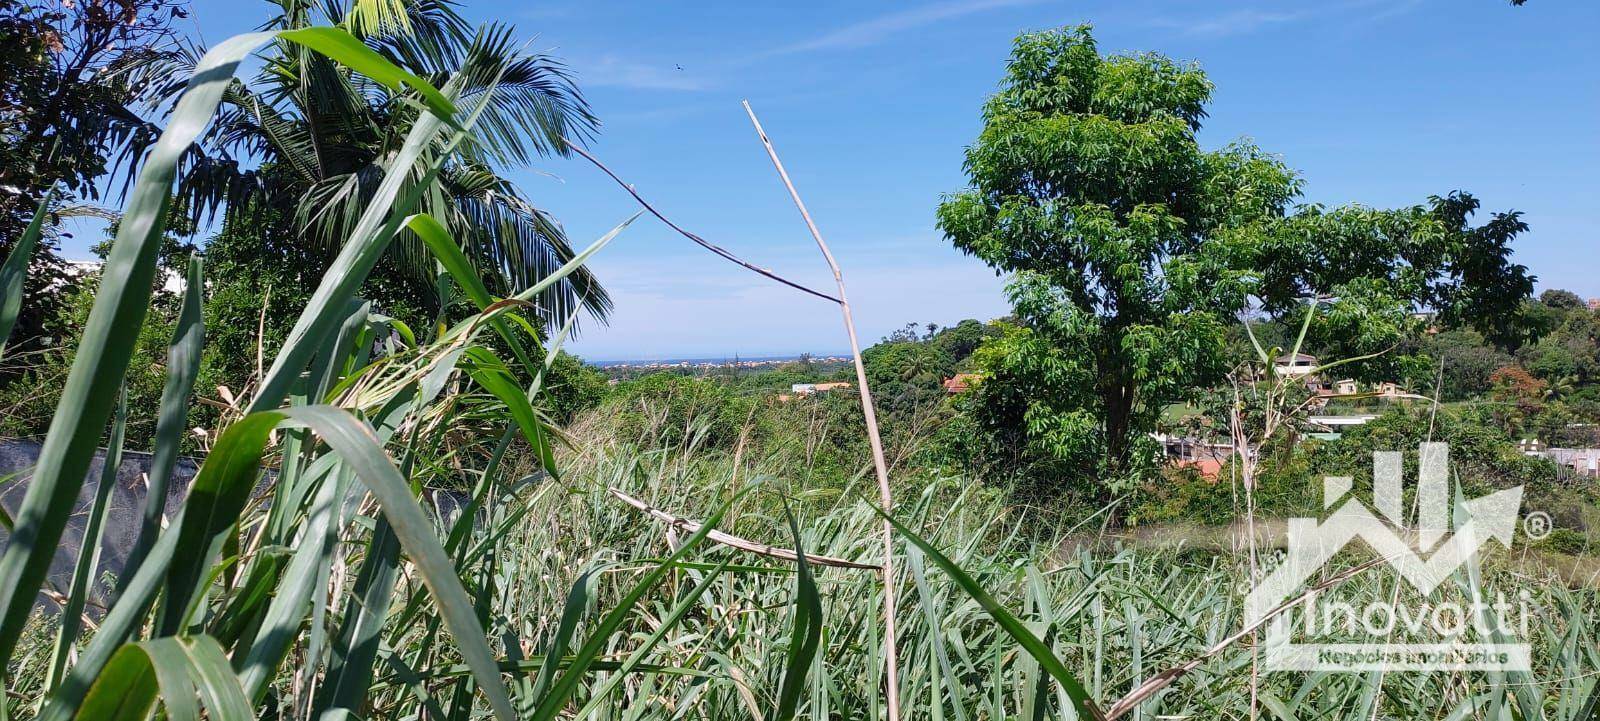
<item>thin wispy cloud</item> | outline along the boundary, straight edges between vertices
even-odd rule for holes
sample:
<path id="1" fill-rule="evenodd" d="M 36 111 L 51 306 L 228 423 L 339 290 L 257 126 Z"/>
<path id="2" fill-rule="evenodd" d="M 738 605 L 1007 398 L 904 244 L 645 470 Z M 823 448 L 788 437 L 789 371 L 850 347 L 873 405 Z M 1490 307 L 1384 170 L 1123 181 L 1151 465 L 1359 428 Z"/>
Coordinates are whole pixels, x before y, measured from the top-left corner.
<path id="1" fill-rule="evenodd" d="M 1191 23 L 1184 28 L 1188 34 L 1216 37 L 1249 33 L 1270 26 L 1300 20 L 1310 15 L 1309 11 L 1287 12 L 1278 12 L 1249 9 L 1243 9 L 1230 12 L 1223 15 Z"/>
<path id="2" fill-rule="evenodd" d="M 1316 18 L 1376 8 L 1376 12 L 1362 17 L 1367 20 L 1383 19 L 1406 12 L 1420 4 L 1421 0 L 1404 0 L 1397 2 L 1382 0 L 1351 0 L 1346 2 L 1328 4 L 1296 10 L 1238 8 L 1213 16 L 1182 18 L 1159 18 L 1153 21 L 1154 25 L 1177 29 L 1188 35 L 1216 38 L 1253 33 L 1273 26 L 1294 23 Z"/>
<path id="3" fill-rule="evenodd" d="M 864 47 L 879 43 L 896 34 L 941 22 L 1003 8 L 1037 4 L 1043 0 L 979 0 L 975 2 L 952 1 L 933 4 L 884 15 L 841 27 L 809 39 L 773 50 L 770 55 L 792 54 L 826 49 Z"/>
<path id="4" fill-rule="evenodd" d="M 603 86 L 645 90 L 697 91 L 709 88 L 708 80 L 683 70 L 674 63 L 656 63 L 636 61 L 609 54 L 589 63 L 573 63 L 580 83 L 586 86 Z"/>

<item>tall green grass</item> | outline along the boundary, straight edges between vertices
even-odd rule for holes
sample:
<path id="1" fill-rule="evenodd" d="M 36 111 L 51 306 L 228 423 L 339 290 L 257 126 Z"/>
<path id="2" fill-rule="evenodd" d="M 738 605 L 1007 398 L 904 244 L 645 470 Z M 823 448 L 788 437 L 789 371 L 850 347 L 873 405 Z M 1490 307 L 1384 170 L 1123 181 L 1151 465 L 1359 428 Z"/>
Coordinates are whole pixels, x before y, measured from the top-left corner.
<path id="1" fill-rule="evenodd" d="M 909 542 L 901 606 L 901 696 L 908 719 L 1075 718 L 1070 677 L 1104 710 L 1151 678 L 1201 657 L 1240 630 L 1250 575 L 1247 558 L 1206 549 L 1156 550 L 1084 542 L 1083 532 L 1036 529 L 1034 517 L 1009 510 L 1001 495 L 949 475 L 902 478 L 896 524 Z M 593 556 L 649 557 L 670 541 L 662 528 L 640 528 L 641 518 L 600 490 L 610 486 L 690 517 L 713 511 L 740 478 L 756 478 L 796 499 L 803 546 L 808 554 L 871 560 L 880 514 L 861 494 L 873 491 L 868 474 L 834 485 L 783 481 L 793 461 L 777 448 L 768 454 L 707 450 L 692 432 L 677 446 L 661 449 L 654 428 L 620 439 L 597 424 L 579 438 L 566 477 L 574 489 L 544 493 L 522 538 L 535 562 L 526 575 L 543 589 L 522 595 L 536 617 L 551 618 L 562 566 Z M 1259 719 L 1588 719 L 1600 686 L 1600 596 L 1595 588 L 1567 588 L 1536 567 L 1503 555 L 1487 560 L 1479 586 L 1487 592 L 1528 590 L 1540 615 L 1532 630 L 1534 671 L 1522 681 L 1480 673 L 1393 673 L 1382 679 L 1362 674 L 1262 673 Z M 750 718 L 750 708 L 772 703 L 790 630 L 781 615 L 760 612 L 785 605 L 790 581 L 735 577 L 707 596 L 704 618 L 688 617 L 677 654 L 660 657 L 665 664 L 706 673 L 708 678 L 663 674 L 607 713 L 583 718 Z M 821 567 L 816 578 L 823 604 L 823 645 L 800 714 L 807 717 L 872 718 L 882 716 L 873 612 L 879 591 L 870 572 Z M 1250 646 L 1239 642 L 1200 662 L 1196 669 L 1133 708 L 1124 718 L 1250 719 Z M 774 495 L 753 495 L 734 507 L 727 531 L 774 544 L 785 536 L 784 504 Z M 1383 564 L 1357 573 L 1339 585 L 1340 597 L 1356 603 L 1391 598 L 1398 579 Z M 1518 694 L 1535 699 L 1538 716 L 1515 715 Z M 1354 553 L 1327 572 L 1332 576 L 1370 561 Z M 1448 598 L 1461 601 L 1469 589 L 1463 585 Z M 680 699 L 695 704 L 685 715 Z M 793 572 L 773 565 L 773 575 Z"/>
<path id="2" fill-rule="evenodd" d="M 5 718 L 554 719 L 882 718 L 881 580 L 870 571 L 810 563 L 825 556 L 879 563 L 881 510 L 859 496 L 865 475 L 831 484 L 796 484 L 782 455 L 714 451 L 700 446 L 705 424 L 689 419 L 673 445 L 551 429 L 538 410 L 544 372 L 566 329 L 548 342 L 525 315 L 533 298 L 620 235 L 626 221 L 534 287 L 506 299 L 490 297 L 438 223 L 413 211 L 455 145 L 471 141 L 477 109 L 456 109 L 450 84 L 439 90 L 395 67 L 340 30 L 325 28 L 235 37 L 207 53 L 134 187 L 59 407 L 0 563 L 0 649 L 6 660 Z M 148 303 L 176 162 L 208 121 L 240 61 L 264 42 L 293 42 L 322 53 L 396 92 L 411 128 L 372 200 L 247 405 L 219 428 L 177 516 L 161 522 L 158 495 L 144 512 L 133 564 L 100 596 L 90 553 L 57 614 L 38 613 L 37 598 L 96 446 L 117 446 L 122 416 L 105 435 Z M 1227 556 L 1126 551 L 1068 553 L 980 488 L 953 478 L 903 480 L 894 526 L 910 543 L 899 575 L 899 690 L 906 719 L 1074 718 L 1093 714 L 1153 675 L 1191 659 L 1238 629 L 1243 571 Z M 1575 721 L 1593 716 L 1599 668 L 1595 596 L 1498 570 L 1480 582 L 1528 589 L 1549 612 L 1538 627 L 1533 681 L 1474 674 L 1389 677 L 1381 686 L 1361 676 L 1267 675 L 1260 708 L 1276 718 L 1529 718 Z M 399 232 L 414 232 L 438 258 L 443 278 L 479 308 L 458 324 L 419 331 L 382 315 L 356 296 L 367 273 Z M 1132 710 L 1133 717 L 1248 718 L 1247 648 L 1228 648 Z M 204 332 L 197 311 L 204 273 L 196 261 L 171 351 L 150 476 L 157 495 L 169 480 Z M 691 533 L 651 520 L 607 493 L 614 488 L 704 524 Z M 708 539 L 715 528 L 794 550 L 791 560 L 726 547 Z M 1393 586 L 1376 574 L 1351 581 L 1361 593 L 1386 594 Z M 440 504 L 433 488 L 470 488 L 460 505 Z M 0 285 L 9 302 L 20 263 L 8 261 Z M 108 601 L 103 613 L 83 614 L 95 598 Z"/>

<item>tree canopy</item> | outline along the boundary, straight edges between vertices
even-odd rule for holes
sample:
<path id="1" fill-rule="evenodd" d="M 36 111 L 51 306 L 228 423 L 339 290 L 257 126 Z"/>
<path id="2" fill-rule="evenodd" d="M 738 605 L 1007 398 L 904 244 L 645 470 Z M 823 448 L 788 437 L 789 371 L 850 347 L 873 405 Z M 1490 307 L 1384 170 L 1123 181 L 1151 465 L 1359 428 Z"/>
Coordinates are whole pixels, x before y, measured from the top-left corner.
<path id="1" fill-rule="evenodd" d="M 116 190 L 158 133 L 141 115 L 146 101 L 163 94 L 175 81 L 159 70 L 176 49 L 172 22 L 187 16 L 182 3 L 171 0 L 127 0 L 116 3 L 94 1 L 52 3 L 8 2 L 0 6 L 0 104 L 0 164 L 0 258 L 8 254 L 49 190 L 56 191 L 48 207 L 55 219 L 65 215 L 112 216 L 111 212 L 98 207 L 103 187 Z M 56 252 L 58 231 L 53 221 L 30 261 L 18 322 L 10 344 L 16 348 L 41 346 L 62 333 L 68 287 L 75 281 Z"/>
<path id="2" fill-rule="evenodd" d="M 1230 365 L 1243 359 L 1225 357 L 1226 328 L 1247 310 L 1299 315 L 1310 298 L 1329 304 L 1318 316 L 1316 337 L 1341 351 L 1366 352 L 1399 342 L 1414 310 L 1430 309 L 1497 334 L 1506 332 L 1505 318 L 1532 290 L 1525 268 L 1509 262 L 1509 243 L 1526 227 L 1515 213 L 1497 214 L 1481 228 L 1467 224 L 1479 203 L 1467 193 L 1452 193 L 1406 209 L 1298 206 L 1302 181 L 1282 160 L 1243 140 L 1209 151 L 1196 140 L 1213 87 L 1199 67 L 1154 54 L 1102 55 L 1087 25 L 1024 35 L 1017 40 L 999 90 L 983 107 L 983 129 L 965 157 L 971 188 L 947 197 L 938 210 L 938 226 L 956 247 L 1015 277 L 1008 288 L 1020 325 L 981 349 L 976 357 L 988 376 L 976 401 L 977 421 L 988 432 L 992 452 L 1026 475 L 1051 479 L 1093 478 L 1101 496 L 1140 476 L 1154 454 L 1148 434 L 1163 409 L 1217 383 Z"/>

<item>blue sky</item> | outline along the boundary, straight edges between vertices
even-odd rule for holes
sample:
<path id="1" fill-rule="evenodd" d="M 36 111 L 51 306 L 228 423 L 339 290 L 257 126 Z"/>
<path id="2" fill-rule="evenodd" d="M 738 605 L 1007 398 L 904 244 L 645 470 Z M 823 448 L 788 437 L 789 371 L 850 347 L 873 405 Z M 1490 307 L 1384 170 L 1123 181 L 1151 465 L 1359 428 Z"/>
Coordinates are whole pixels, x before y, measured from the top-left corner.
<path id="1" fill-rule="evenodd" d="M 949 247 L 932 225 L 940 194 L 963 188 L 962 151 L 979 130 L 978 109 L 1001 75 L 1011 40 L 1021 31 L 1091 21 L 1103 52 L 1154 51 L 1201 64 L 1217 87 L 1201 140 L 1208 148 L 1247 136 L 1304 174 L 1308 202 L 1404 205 L 1455 189 L 1473 191 L 1490 210 L 1523 210 L 1532 229 L 1518 242 L 1516 256 L 1548 286 L 1600 297 L 1594 212 L 1600 162 L 1598 4 L 1589 0 L 1535 0 L 1518 9 L 1501 0 L 1333 0 L 1318 3 L 987 0 L 969 2 L 627 3 L 593 0 L 534 3 L 464 0 L 471 20 L 512 22 L 534 45 L 566 59 L 605 127 L 592 150 L 676 221 L 760 264 L 819 288 L 832 281 L 738 103 L 750 99 L 842 265 L 864 343 L 910 321 L 942 323 L 1005 314 L 1001 277 Z M 568 348 L 591 359 L 751 355 L 839 351 L 847 346 L 834 307 L 728 265 L 647 218 L 636 223 L 593 262 L 618 304 L 609 326 L 592 325 Z M 581 246 L 635 211 L 628 196 L 580 160 L 552 159 L 512 173 L 531 199 L 554 212 Z M 263 21 L 270 8 L 265 3 L 198 1 L 196 29 L 211 44 Z M 93 240 L 86 232 L 67 251 Z"/>

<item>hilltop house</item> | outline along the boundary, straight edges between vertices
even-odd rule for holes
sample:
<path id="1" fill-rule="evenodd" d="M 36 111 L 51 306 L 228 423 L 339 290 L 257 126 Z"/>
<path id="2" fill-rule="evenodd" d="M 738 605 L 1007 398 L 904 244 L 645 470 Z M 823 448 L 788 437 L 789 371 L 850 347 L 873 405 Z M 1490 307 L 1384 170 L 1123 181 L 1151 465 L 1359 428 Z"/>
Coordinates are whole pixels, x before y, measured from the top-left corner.
<path id="1" fill-rule="evenodd" d="M 952 377 L 942 381 L 942 385 L 946 393 L 952 395 L 964 392 L 970 388 L 970 386 L 982 377 L 976 373 L 957 373 Z"/>
<path id="2" fill-rule="evenodd" d="M 1311 408 L 1323 408 L 1332 398 L 1354 396 L 1362 392 L 1362 385 L 1352 378 L 1332 380 L 1325 378 L 1318 374 L 1319 367 L 1317 358 L 1308 354 L 1299 353 L 1280 356 L 1275 363 L 1275 369 L 1280 376 L 1302 378 L 1306 388 L 1316 397 L 1311 404 Z M 1387 400 L 1423 398 L 1406 392 L 1397 382 L 1384 381 L 1371 386 L 1377 397 Z"/>
<path id="3" fill-rule="evenodd" d="M 1274 367 L 1275 373 L 1278 377 L 1300 378 L 1308 391 L 1319 397 L 1355 394 L 1358 389 L 1354 379 L 1341 379 L 1333 382 L 1323 378 L 1317 373 L 1319 366 L 1316 356 L 1300 353 L 1283 355 L 1276 359 Z M 1326 401 L 1322 400 L 1316 405 L 1325 405 Z"/>
<path id="4" fill-rule="evenodd" d="M 1182 468 L 1194 468 L 1203 478 L 1216 480 L 1227 461 L 1235 452 L 1231 443 L 1215 442 L 1193 437 L 1171 435 L 1164 433 L 1155 433 L 1151 436 L 1162 444 L 1167 460 L 1175 466 Z"/>
<path id="5" fill-rule="evenodd" d="M 1275 361 L 1275 372 L 1281 376 L 1307 376 L 1315 374 L 1317 367 L 1317 358 L 1308 354 L 1296 353 L 1282 355 Z"/>
<path id="6" fill-rule="evenodd" d="M 853 386 L 847 382 L 822 382 L 820 383 L 796 383 L 791 385 L 791 392 L 787 394 L 781 394 L 777 397 L 781 401 L 786 401 L 796 397 L 804 397 L 816 394 L 827 393 L 837 389 L 849 389 Z"/>
<path id="7" fill-rule="evenodd" d="M 1565 471 L 1578 476 L 1593 478 L 1600 478 L 1600 448 L 1556 448 L 1552 447 L 1544 450 L 1540 455 L 1553 461 L 1569 470 Z"/>

